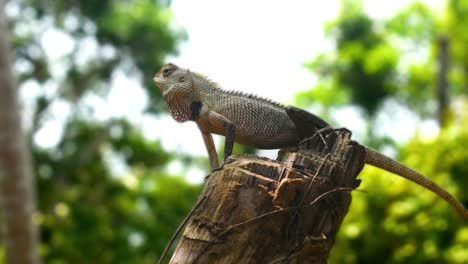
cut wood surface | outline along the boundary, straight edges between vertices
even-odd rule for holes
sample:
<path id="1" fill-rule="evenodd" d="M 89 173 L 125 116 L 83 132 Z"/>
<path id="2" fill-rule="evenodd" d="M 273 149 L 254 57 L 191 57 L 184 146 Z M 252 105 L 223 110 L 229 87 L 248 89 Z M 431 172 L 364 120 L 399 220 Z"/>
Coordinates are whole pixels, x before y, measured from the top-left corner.
<path id="1" fill-rule="evenodd" d="M 359 181 L 356 177 L 364 165 L 364 148 L 350 139 L 351 134 L 347 131 L 331 132 L 323 137 L 317 136 L 302 142 L 297 149 L 281 150 L 277 161 L 251 155 L 233 156 L 229 158 L 224 167 L 208 176 L 198 204 L 189 221 L 169 263 L 325 263 L 340 225 L 349 207 L 351 200 L 350 191 L 359 186 Z"/>

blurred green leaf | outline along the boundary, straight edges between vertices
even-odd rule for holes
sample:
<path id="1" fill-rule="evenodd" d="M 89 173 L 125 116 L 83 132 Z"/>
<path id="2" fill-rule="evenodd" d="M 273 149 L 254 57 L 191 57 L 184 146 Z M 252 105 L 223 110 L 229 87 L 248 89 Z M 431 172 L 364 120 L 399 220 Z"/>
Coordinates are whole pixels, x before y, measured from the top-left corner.
<path id="1" fill-rule="evenodd" d="M 366 192 L 354 192 L 352 204 L 339 233 L 337 240 L 330 256 L 330 263 L 367 263 L 371 262 L 400 263 L 465 263 L 468 255 L 468 243 L 466 226 L 461 218 L 449 204 L 431 192 L 409 181 L 398 176 L 373 167 L 366 167 L 359 176 L 363 181 L 359 189 Z M 468 170 L 466 162 L 468 158 L 468 152 L 465 146 L 468 144 L 468 116 L 465 115 L 459 124 L 453 124 L 442 131 L 437 137 L 428 139 L 416 137 L 403 148 L 402 154 L 398 159 L 406 165 L 419 171 L 437 183 L 450 192 L 468 206 L 468 196 L 462 186 L 468 186 L 466 177 Z M 465 101 L 464 107 L 468 107 Z"/>

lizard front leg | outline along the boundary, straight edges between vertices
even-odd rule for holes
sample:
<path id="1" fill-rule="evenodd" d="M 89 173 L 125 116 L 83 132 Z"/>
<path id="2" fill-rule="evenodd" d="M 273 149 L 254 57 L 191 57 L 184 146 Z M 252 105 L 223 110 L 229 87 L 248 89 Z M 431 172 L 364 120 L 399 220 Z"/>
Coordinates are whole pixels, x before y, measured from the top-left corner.
<path id="1" fill-rule="evenodd" d="M 213 170 L 219 167 L 218 158 L 215 146 L 213 140 L 213 138 L 211 134 L 207 132 L 201 132 L 203 137 L 204 142 L 209 156 L 210 165 L 212 170 Z"/>
<path id="2" fill-rule="evenodd" d="M 224 131 L 225 137 L 224 160 L 225 161 L 232 153 L 234 143 L 235 135 L 235 127 L 233 123 L 228 119 L 224 116 L 216 112 L 212 111 L 211 110 L 208 114 L 208 118 L 207 119 L 209 124 L 214 128 L 220 128 Z M 224 166 L 224 161 L 223 164 Z"/>

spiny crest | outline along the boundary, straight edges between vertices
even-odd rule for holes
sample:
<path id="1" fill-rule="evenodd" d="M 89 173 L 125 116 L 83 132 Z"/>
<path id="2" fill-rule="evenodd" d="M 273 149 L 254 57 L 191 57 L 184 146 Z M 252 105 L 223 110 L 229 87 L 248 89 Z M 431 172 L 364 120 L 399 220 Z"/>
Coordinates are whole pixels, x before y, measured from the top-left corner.
<path id="1" fill-rule="evenodd" d="M 212 88 L 221 89 L 219 84 L 213 81 L 209 78 L 206 76 L 195 72 L 191 72 L 194 76 L 195 77 L 200 80 L 208 83 Z"/>
<path id="2" fill-rule="evenodd" d="M 225 92 L 229 94 L 234 96 L 238 96 L 256 100 L 265 102 L 282 108 L 285 106 L 282 104 L 267 98 L 256 96 L 258 95 L 246 93 L 238 91 L 234 91 L 222 90 Z"/>
<path id="3" fill-rule="evenodd" d="M 260 97 L 254 94 L 245 93 L 240 91 L 235 91 L 222 89 L 220 85 L 212 80 L 206 76 L 198 73 L 192 72 L 193 75 L 198 79 L 206 82 L 213 88 L 218 89 L 221 91 L 234 96 L 238 96 L 242 97 L 261 101 L 280 107 L 284 108 L 284 105 L 270 99 L 264 98 L 265 97 Z"/>

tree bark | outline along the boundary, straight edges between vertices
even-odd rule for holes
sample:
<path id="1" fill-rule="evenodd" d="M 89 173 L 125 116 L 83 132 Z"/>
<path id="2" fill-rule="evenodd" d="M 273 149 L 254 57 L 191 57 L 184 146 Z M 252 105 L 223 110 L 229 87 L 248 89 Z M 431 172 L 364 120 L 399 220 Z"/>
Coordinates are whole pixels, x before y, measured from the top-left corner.
<path id="1" fill-rule="evenodd" d="M 40 263 L 36 250 L 37 244 L 37 231 L 33 221 L 33 214 L 35 210 L 35 200 L 33 180 L 29 152 L 21 128 L 21 123 L 16 83 L 12 73 L 9 40 L 9 31 L 4 11 L 5 1 L 0 0 L 0 30 L 1 34 L 0 41 L 0 209 L 2 214 L 1 227 L 6 256 L 6 262 L 13 264 Z"/>
<path id="2" fill-rule="evenodd" d="M 351 200 L 350 191 L 358 187 L 360 182 L 356 177 L 364 166 L 364 148 L 350 139 L 351 133 L 347 131 L 331 132 L 324 137 L 316 136 L 300 143 L 298 149 L 281 150 L 277 161 L 250 155 L 234 156 L 229 159 L 222 170 L 214 172 L 208 177 L 203 191 L 170 262 L 171 263 L 325 263 L 341 223 L 348 210 Z"/>

